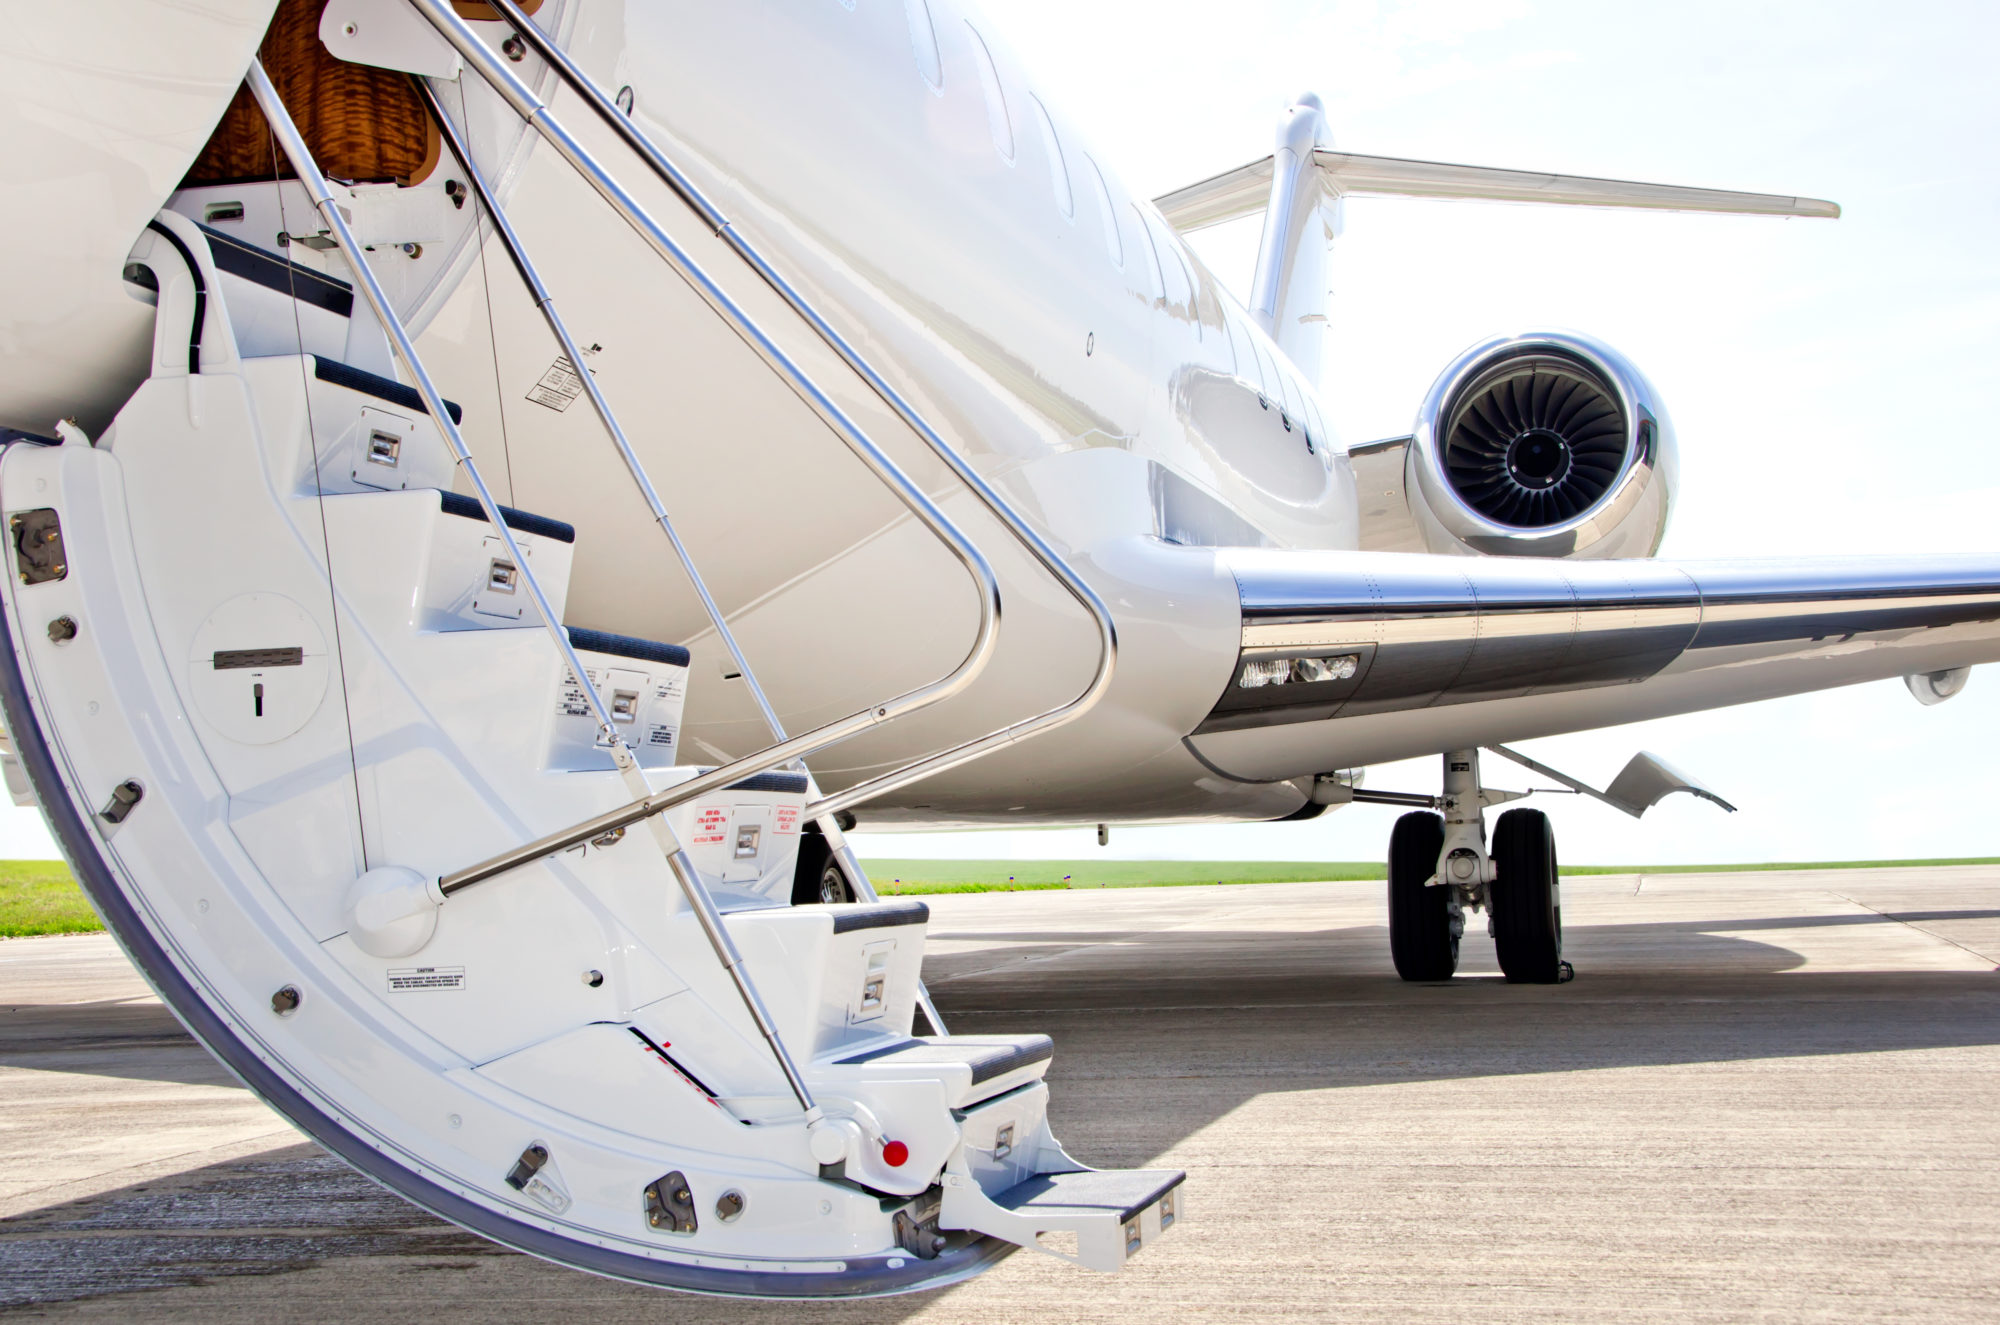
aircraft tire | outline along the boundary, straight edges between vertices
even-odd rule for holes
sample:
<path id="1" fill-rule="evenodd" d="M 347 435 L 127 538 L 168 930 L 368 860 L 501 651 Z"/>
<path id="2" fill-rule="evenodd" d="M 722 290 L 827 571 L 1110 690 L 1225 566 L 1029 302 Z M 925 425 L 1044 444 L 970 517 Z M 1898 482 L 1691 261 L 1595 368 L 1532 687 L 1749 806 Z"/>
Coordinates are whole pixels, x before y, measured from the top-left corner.
<path id="1" fill-rule="evenodd" d="M 792 899 L 794 905 L 826 903 L 847 903 L 855 900 L 852 889 L 833 854 L 830 845 L 815 825 L 809 825 L 800 835 Z"/>
<path id="2" fill-rule="evenodd" d="M 1496 878 L 1489 891 L 1497 959 L 1508 982 L 1557 984 L 1565 978 L 1562 947 L 1558 862 L 1553 831 L 1544 812 L 1516 808 L 1500 815 L 1493 838 L 1492 855 Z"/>
<path id="3" fill-rule="evenodd" d="M 1434 813 L 1420 811 L 1402 815 L 1392 833 L 1388 861 L 1388 895 L 1391 956 L 1399 976 L 1407 982 L 1433 982 L 1449 980 L 1457 967 L 1461 919 L 1452 911 L 1452 888 L 1426 884 L 1436 872 L 1444 838 L 1443 818 Z"/>

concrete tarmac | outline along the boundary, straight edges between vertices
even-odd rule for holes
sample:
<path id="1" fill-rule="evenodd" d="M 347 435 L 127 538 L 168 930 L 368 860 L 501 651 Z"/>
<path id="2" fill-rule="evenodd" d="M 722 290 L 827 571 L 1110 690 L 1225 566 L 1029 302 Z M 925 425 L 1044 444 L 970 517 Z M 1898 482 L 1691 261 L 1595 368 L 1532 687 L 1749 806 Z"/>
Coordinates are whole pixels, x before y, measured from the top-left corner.
<path id="1" fill-rule="evenodd" d="M 1189 1170 L 1181 1225 L 1113 1278 L 1023 1251 L 965 1286 L 888 1300 L 799 1305 L 692 1298 L 595 1279 L 503 1251 L 424 1215 L 328 1159 L 237 1086 L 179 1030 L 104 936 L 0 941 L 0 1311 L 12 1316 L 159 1321 L 677 1322 L 1429 1321 L 1996 1320 L 2000 1301 L 2000 869 L 1945 869 L 1581 878 L 1564 883 L 1567 948 L 1579 978 L 1560 988 L 1505 985 L 1475 920 L 1460 978 L 1444 986 L 1404 986 L 1389 968 L 1380 884 L 1304 884 L 934 897 L 928 979 L 955 1030 L 1046 1030 L 1056 1037 L 1053 1120 L 1074 1155 L 1097 1165 L 1171 1165 Z"/>

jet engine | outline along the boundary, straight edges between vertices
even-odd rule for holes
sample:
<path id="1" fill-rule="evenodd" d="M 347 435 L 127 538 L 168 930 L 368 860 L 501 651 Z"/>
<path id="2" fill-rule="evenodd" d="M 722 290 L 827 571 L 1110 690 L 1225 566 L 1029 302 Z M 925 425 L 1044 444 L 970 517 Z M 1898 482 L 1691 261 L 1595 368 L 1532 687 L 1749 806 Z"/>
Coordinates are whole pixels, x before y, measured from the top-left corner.
<path id="1" fill-rule="evenodd" d="M 1564 558 L 1646 557 L 1655 553 L 1665 532 L 1678 474 L 1672 426 L 1651 385 L 1629 361 L 1606 345 L 1573 332 L 1538 332 L 1492 338 L 1467 350 L 1435 381 L 1419 413 L 1406 458 L 1406 488 L 1412 517 L 1425 545 L 1433 552 Z"/>

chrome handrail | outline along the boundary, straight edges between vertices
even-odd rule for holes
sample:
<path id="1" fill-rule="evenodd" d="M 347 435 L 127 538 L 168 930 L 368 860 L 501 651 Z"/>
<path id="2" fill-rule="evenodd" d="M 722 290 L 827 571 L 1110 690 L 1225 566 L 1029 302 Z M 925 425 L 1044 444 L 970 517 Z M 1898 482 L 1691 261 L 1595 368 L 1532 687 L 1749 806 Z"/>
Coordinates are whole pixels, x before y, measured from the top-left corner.
<path id="1" fill-rule="evenodd" d="M 491 0 L 491 5 L 668 187 L 690 206 L 916 434 L 1026 550 L 1090 614 L 1100 637 L 1100 657 L 1092 681 L 1073 699 L 1037 715 L 856 786 L 807 807 L 814 819 L 971 761 L 997 748 L 1074 720 L 1095 705 L 1109 689 L 1118 653 L 1116 625 L 1103 601 L 915 409 L 773 266 L 564 53 L 510 0 Z M 684 253 L 572 138 L 541 99 L 454 12 L 446 0 L 411 0 L 460 54 L 540 134 L 558 150 L 656 251 L 680 268 Z M 736 308 L 718 289 L 713 293 L 681 271 L 718 312 Z M 760 329 L 738 325 L 735 330 L 762 353 L 765 340 Z M 766 355 L 768 363 L 786 373 L 791 364 Z M 795 391 L 811 386 L 793 379 Z"/>
<path id="2" fill-rule="evenodd" d="M 635 757 L 616 730 L 610 711 L 592 683 L 527 558 L 522 553 L 440 394 L 341 211 L 309 148 L 259 60 L 252 55 L 245 80 L 279 144 L 347 262 L 368 303 L 413 379 L 422 401 L 468 479 L 485 514 L 513 562 L 563 660 L 589 701 L 619 772 L 629 787 L 642 792 L 649 787 Z M 664 816 L 654 820 L 654 829 L 671 872 L 680 886 L 707 939 L 783 1073 L 810 1127 L 824 1126 L 820 1110 L 761 999 L 707 889 Z"/>
<path id="3" fill-rule="evenodd" d="M 427 80 L 414 81 L 446 144 L 466 174 L 510 258 L 564 355 L 575 369 L 594 410 L 612 440 L 654 518 L 671 545 L 687 577 L 776 740 L 785 740 L 787 733 L 693 559 L 678 534 L 660 497 L 593 374 L 582 366 L 582 354 L 510 219 L 473 157 L 470 147 Z M 821 830 L 861 900 L 872 903 L 880 899 L 831 814 L 820 820 Z M 944 1024 L 920 979 L 916 995 L 935 1032 L 945 1034 Z"/>

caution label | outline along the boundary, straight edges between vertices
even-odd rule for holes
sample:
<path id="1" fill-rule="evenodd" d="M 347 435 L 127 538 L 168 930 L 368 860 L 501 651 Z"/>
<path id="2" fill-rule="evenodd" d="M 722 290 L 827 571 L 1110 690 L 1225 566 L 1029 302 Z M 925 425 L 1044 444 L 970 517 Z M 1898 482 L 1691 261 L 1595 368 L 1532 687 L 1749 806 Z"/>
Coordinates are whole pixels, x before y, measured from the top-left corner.
<path id="1" fill-rule="evenodd" d="M 465 988 L 466 970 L 461 966 L 393 968 L 387 972 L 390 992 L 406 992 L 436 990 L 456 990 Z"/>
<path id="2" fill-rule="evenodd" d="M 729 814 L 726 809 L 719 807 L 702 808 L 697 816 L 692 841 L 695 845 L 719 844 L 725 840 Z"/>
<path id="3" fill-rule="evenodd" d="M 790 835 L 799 833 L 800 807 L 793 805 L 778 805 L 775 810 L 774 833 L 778 835 Z"/>
<path id="4" fill-rule="evenodd" d="M 564 412 L 583 391 L 583 379 L 566 356 L 559 356 L 543 376 L 527 394 L 525 399 L 560 412 Z"/>

